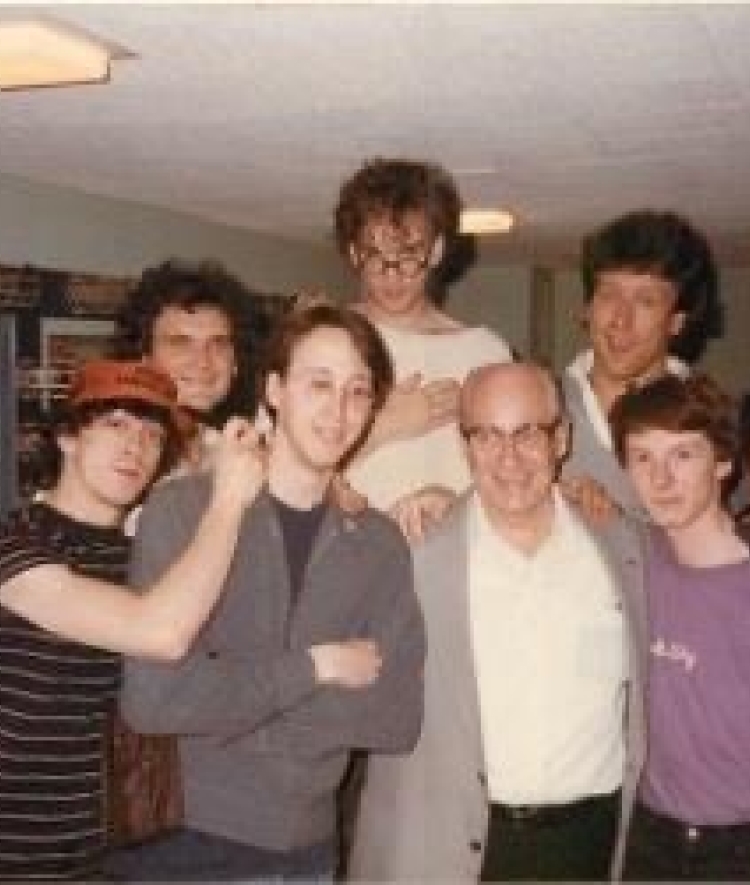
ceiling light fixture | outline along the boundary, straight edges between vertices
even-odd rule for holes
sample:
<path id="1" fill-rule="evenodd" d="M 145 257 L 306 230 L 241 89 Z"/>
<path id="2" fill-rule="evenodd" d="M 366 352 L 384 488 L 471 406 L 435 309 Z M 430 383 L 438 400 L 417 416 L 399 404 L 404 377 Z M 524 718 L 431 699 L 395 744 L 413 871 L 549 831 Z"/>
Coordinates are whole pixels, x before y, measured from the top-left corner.
<path id="1" fill-rule="evenodd" d="M 0 21 L 0 90 L 14 90 L 108 82 L 110 75 L 110 63 L 113 58 L 121 58 L 131 55 L 120 47 L 99 40 L 80 30 L 53 20 L 35 17 L 34 19 L 13 19 Z"/>
<path id="2" fill-rule="evenodd" d="M 508 233 L 515 226 L 515 218 L 510 211 L 498 209 L 490 209 L 470 208 L 462 210 L 460 221 L 460 232 L 464 234 L 487 235 Z"/>

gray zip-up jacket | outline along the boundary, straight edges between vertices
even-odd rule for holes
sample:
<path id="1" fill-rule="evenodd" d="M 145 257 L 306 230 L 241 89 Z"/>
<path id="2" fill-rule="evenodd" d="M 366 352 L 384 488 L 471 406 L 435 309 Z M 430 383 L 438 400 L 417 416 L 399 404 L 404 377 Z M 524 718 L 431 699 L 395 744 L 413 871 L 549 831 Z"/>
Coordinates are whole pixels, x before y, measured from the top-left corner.
<path id="1" fill-rule="evenodd" d="M 246 512 L 224 594 L 186 659 L 175 664 L 128 661 L 122 697 L 123 714 L 135 729 L 145 733 L 178 733 L 186 804 L 186 826 L 251 845 L 277 850 L 300 848 L 330 839 L 335 833 L 335 795 L 352 747 L 392 753 L 411 751 L 418 738 L 422 721 L 425 638 L 422 614 L 413 589 L 411 554 L 396 524 L 372 509 L 352 517 L 329 505 L 315 541 L 297 604 L 292 609 L 283 538 L 273 503 L 264 491 Z M 133 584 L 142 587 L 154 581 L 187 545 L 207 504 L 211 479 L 201 476 L 176 480 L 156 489 L 144 507 L 139 523 L 132 567 Z M 360 689 L 317 685 L 308 648 L 317 643 L 369 637 L 379 644 L 385 661 L 374 685 Z"/>

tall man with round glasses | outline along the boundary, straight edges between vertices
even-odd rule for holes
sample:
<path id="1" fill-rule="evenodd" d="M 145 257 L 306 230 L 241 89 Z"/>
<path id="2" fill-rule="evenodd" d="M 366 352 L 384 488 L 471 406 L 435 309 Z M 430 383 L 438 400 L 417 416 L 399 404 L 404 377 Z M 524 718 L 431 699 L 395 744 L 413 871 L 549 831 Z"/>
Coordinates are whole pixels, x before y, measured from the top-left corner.
<path id="1" fill-rule="evenodd" d="M 430 297 L 430 283 L 448 251 L 454 247 L 458 231 L 461 202 L 454 181 L 444 169 L 432 164 L 399 159 L 375 159 L 364 164 L 342 187 L 334 215 L 338 248 L 356 276 L 360 292 L 352 305 L 375 325 L 386 343 L 395 367 L 397 384 L 372 429 L 365 448 L 349 471 L 350 482 L 378 508 L 391 511 L 409 532 L 419 534 L 422 511 L 428 512 L 468 486 L 469 476 L 461 455 L 457 421 L 459 387 L 470 370 L 485 363 L 511 360 L 508 344 L 486 327 L 467 327 L 448 315 Z M 427 489 L 431 492 L 415 499 L 404 496 Z"/>

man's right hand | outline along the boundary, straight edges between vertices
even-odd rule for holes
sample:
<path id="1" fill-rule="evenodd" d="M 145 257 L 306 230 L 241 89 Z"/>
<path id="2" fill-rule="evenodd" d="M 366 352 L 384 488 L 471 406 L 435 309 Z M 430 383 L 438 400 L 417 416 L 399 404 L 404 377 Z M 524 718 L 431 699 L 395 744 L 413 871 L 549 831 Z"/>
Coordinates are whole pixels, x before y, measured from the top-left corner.
<path id="1" fill-rule="evenodd" d="M 219 500 L 232 502 L 242 507 L 249 505 L 255 498 L 266 479 L 267 465 L 267 454 L 264 441 L 250 421 L 239 417 L 233 417 L 228 420 L 213 451 L 213 471 L 214 497 Z"/>
<path id="2" fill-rule="evenodd" d="M 379 429 L 382 441 L 414 438 L 428 433 L 438 427 L 456 421 L 461 386 L 455 379 L 449 378 L 438 379 L 425 383 L 417 372 L 394 386 L 376 423 L 381 425 Z"/>
<path id="3" fill-rule="evenodd" d="M 351 688 L 360 688 L 372 684 L 378 677 L 382 664 L 382 659 L 377 644 L 370 640 L 357 639 L 336 643 L 328 643 L 314 646 L 309 650 L 315 667 L 316 678 L 319 683 L 332 683 Z"/>

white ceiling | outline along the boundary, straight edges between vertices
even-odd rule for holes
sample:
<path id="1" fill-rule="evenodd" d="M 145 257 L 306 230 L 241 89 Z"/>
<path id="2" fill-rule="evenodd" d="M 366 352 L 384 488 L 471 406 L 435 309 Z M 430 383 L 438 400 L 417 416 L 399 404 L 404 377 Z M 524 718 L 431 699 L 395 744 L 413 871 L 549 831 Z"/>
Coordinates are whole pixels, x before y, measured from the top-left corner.
<path id="1" fill-rule="evenodd" d="M 676 208 L 705 228 L 724 257 L 750 259 L 750 6 L 740 5 L 424 5 L 277 5 L 56 5 L 33 9 L 80 26 L 135 53 L 138 58 L 115 62 L 110 85 L 0 94 L 0 172 L 184 211 L 211 220 L 311 241 L 330 237 L 332 211 L 340 181 L 364 159 L 383 154 L 439 160 L 456 175 L 466 201 L 507 206 L 520 218 L 517 232 L 491 246 L 496 255 L 553 261 L 576 252 L 580 234 L 621 211 L 646 206 Z M 18 7 L 3 7 L 0 18 L 19 15 Z"/>

